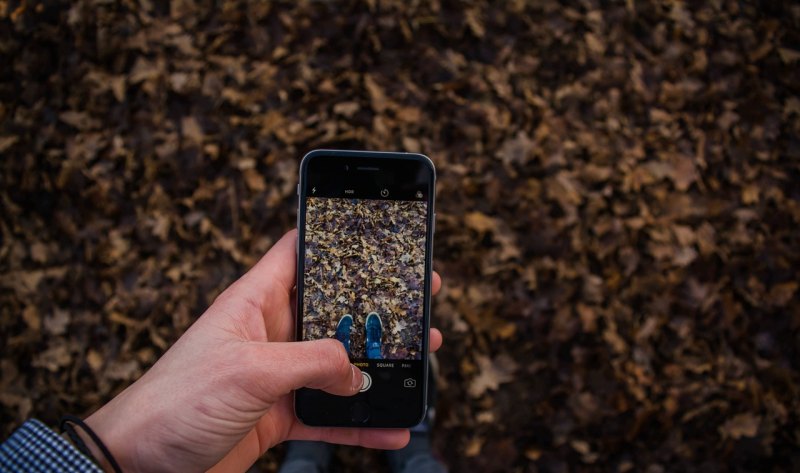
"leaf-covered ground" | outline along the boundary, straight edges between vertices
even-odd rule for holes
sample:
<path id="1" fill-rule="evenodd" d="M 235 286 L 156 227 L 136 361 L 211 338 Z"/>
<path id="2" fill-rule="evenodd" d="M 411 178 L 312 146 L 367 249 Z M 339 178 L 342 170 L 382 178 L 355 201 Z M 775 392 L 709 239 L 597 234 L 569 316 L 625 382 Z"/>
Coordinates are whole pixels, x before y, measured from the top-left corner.
<path id="1" fill-rule="evenodd" d="M 305 253 L 303 334 L 305 339 L 334 337 L 338 322 L 344 314 L 354 317 L 351 331 L 350 352 L 356 358 L 366 358 L 365 331 L 367 314 L 377 312 L 382 322 L 382 357 L 386 359 L 420 359 L 422 346 L 426 223 L 426 202 L 379 200 L 365 200 L 311 197 L 307 199 Z"/>
<path id="2" fill-rule="evenodd" d="M 34 415 L 52 423 L 64 412 L 89 413 L 143 373 L 225 287 L 250 266 L 296 219 L 297 164 L 306 151 L 320 147 L 420 151 L 432 157 L 439 174 L 434 265 L 446 282 L 434 305 L 433 323 L 444 330 L 435 446 L 454 471 L 615 472 L 797 471 L 800 467 L 800 98 L 800 8 L 793 2 L 730 0 L 691 1 L 462 1 L 264 2 L 36 1 L 5 0 L 0 2 L 0 419 L 5 434 L 24 418 Z M 343 448 L 336 464 L 362 471 L 382 469 L 381 454 Z M 277 448 L 260 465 L 270 472 L 282 456 Z"/>

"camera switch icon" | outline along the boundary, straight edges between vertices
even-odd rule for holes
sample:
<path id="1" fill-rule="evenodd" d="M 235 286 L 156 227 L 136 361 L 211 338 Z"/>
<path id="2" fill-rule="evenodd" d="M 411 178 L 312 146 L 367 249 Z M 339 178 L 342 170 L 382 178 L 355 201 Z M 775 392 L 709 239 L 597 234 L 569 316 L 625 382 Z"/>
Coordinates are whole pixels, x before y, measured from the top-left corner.
<path id="1" fill-rule="evenodd" d="M 416 380 L 412 378 L 406 378 L 403 382 L 403 386 L 406 388 L 415 388 L 417 383 L 416 384 Z"/>

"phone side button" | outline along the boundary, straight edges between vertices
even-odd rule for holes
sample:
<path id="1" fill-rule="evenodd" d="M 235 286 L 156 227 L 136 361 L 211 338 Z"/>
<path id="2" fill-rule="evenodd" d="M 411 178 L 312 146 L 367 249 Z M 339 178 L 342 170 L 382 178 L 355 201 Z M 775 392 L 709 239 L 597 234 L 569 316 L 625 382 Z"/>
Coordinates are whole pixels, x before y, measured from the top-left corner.
<path id="1" fill-rule="evenodd" d="M 370 415 L 370 410 L 368 404 L 362 401 L 358 401 L 351 405 L 351 420 L 356 423 L 365 423 L 369 419 Z"/>

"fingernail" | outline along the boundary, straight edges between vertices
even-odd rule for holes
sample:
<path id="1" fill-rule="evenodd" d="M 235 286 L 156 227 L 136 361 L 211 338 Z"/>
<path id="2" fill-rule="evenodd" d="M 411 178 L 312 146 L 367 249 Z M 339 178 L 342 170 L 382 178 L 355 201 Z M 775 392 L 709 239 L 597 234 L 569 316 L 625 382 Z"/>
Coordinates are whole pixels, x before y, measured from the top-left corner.
<path id="1" fill-rule="evenodd" d="M 351 364 L 351 369 L 352 375 L 351 380 L 351 391 L 356 392 L 360 390 L 363 382 L 363 376 L 360 370 L 355 365 Z"/>

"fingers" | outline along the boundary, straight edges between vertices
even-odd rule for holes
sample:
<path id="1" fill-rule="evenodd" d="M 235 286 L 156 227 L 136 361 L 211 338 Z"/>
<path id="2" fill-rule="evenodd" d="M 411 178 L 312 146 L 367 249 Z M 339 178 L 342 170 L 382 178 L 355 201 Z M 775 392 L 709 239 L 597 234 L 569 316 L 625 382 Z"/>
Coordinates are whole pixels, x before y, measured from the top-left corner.
<path id="1" fill-rule="evenodd" d="M 435 328 L 431 328 L 430 331 L 429 346 L 429 350 L 431 353 L 435 352 L 442 346 L 443 342 L 443 335 L 439 330 Z"/>
<path id="2" fill-rule="evenodd" d="M 439 330 L 435 328 L 431 328 L 430 331 L 429 346 L 429 350 L 431 353 L 435 352 L 442 346 L 443 342 L 443 338 L 442 334 Z M 442 285 L 442 280 L 440 275 L 436 271 L 432 271 L 432 295 L 436 295 L 441 289 Z"/>
<path id="3" fill-rule="evenodd" d="M 436 295 L 440 290 L 442 285 L 442 280 L 440 275 L 435 271 L 433 271 L 432 274 L 432 278 L 431 285 L 432 295 Z"/>
<path id="4" fill-rule="evenodd" d="M 299 342 L 273 342 L 263 343 L 253 342 L 255 349 L 252 364 L 255 371 L 253 378 L 263 393 L 265 400 L 274 399 L 289 393 L 293 390 L 305 387 L 322 390 L 335 395 L 348 396 L 358 393 L 364 379 L 361 371 L 350 363 L 347 353 L 341 343 L 334 339 L 319 340 Z"/>

